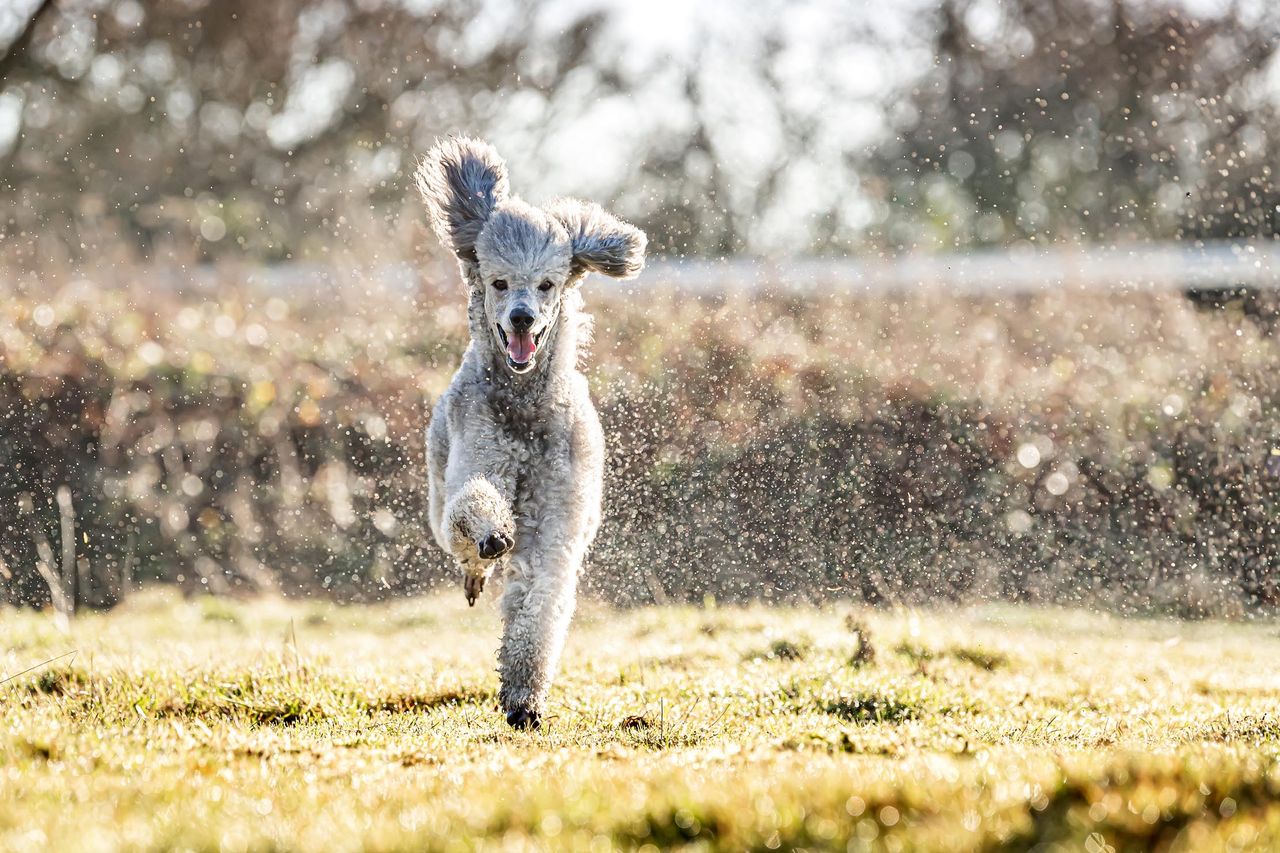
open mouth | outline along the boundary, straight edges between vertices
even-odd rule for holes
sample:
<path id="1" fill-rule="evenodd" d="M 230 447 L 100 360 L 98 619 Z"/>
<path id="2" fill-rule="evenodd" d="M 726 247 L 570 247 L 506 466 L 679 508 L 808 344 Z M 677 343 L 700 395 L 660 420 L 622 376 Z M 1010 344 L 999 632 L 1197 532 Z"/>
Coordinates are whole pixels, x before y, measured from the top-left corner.
<path id="1" fill-rule="evenodd" d="M 528 332 L 514 331 L 509 335 L 499 323 L 496 327 L 506 352 L 508 366 L 517 373 L 522 373 L 531 369 L 535 362 L 538 349 L 547 331 L 547 327 L 536 333 Z"/>

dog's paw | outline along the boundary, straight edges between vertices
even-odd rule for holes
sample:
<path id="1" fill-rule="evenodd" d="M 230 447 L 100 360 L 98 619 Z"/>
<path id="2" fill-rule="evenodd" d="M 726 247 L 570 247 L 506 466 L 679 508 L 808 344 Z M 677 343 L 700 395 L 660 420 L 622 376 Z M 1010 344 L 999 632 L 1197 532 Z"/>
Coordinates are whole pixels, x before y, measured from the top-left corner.
<path id="1" fill-rule="evenodd" d="M 498 559 L 511 551 L 514 546 L 514 540 L 502 532 L 493 532 L 479 541 L 477 545 L 477 550 L 481 559 L 490 560 Z"/>
<path id="2" fill-rule="evenodd" d="M 518 730 L 536 730 L 540 728 L 540 716 L 536 710 L 521 707 L 513 710 L 507 713 L 506 718 L 509 725 Z"/>
<path id="3" fill-rule="evenodd" d="M 481 574 L 471 574 L 469 573 L 464 576 L 464 592 L 469 606 L 473 606 L 484 588 L 487 579 L 487 575 Z"/>

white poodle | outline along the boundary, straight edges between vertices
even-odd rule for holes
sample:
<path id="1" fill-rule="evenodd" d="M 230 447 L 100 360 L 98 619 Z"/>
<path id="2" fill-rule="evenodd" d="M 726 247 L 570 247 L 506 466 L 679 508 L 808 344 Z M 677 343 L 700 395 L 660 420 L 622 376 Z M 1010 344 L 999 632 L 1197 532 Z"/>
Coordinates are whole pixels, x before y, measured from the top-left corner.
<path id="1" fill-rule="evenodd" d="M 539 209 L 510 195 L 505 165 L 490 144 L 464 137 L 439 141 L 419 166 L 416 178 L 437 235 L 456 254 L 467 289 L 470 343 L 451 385 L 435 406 L 428 431 L 429 519 L 436 542 L 460 562 L 467 601 L 473 605 L 495 567 L 503 564 L 507 577 L 501 603 L 505 629 L 499 654 L 502 706 L 512 727 L 537 728 L 575 604 L 578 574 L 600 522 L 604 437 L 583 376 L 577 369 L 578 348 L 589 336 L 590 318 L 582 312 L 581 282 L 592 271 L 619 278 L 635 277 L 643 267 L 646 235 L 590 203 L 565 198 Z"/>

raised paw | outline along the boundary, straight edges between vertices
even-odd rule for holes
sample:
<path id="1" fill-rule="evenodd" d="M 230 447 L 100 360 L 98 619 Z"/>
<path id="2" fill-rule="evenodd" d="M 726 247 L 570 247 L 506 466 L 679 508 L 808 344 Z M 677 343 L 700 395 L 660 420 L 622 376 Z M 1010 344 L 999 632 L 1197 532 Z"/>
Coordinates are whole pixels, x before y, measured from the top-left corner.
<path id="1" fill-rule="evenodd" d="M 507 713 L 506 718 L 509 725 L 518 730 L 535 730 L 540 728 L 540 717 L 537 711 L 526 708 L 517 708 Z"/>
<path id="2" fill-rule="evenodd" d="M 486 575 L 476 574 L 466 574 L 464 577 L 464 589 L 466 598 L 469 606 L 473 606 L 483 590 L 487 577 Z"/>
<path id="3" fill-rule="evenodd" d="M 497 559 L 508 553 L 514 547 L 514 539 L 500 532 L 494 532 L 485 537 L 477 543 L 477 548 L 480 558 L 487 560 Z"/>

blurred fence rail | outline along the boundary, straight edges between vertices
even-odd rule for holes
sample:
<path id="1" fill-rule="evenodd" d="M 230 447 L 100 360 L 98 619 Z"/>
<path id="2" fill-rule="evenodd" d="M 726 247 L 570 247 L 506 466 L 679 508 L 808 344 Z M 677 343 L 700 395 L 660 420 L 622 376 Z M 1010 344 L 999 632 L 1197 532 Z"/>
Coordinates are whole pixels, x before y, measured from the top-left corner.
<path id="1" fill-rule="evenodd" d="M 691 294 L 764 293 L 781 295 L 858 294 L 890 294 L 918 289 L 945 290 L 964 295 L 1030 294 L 1067 288 L 1095 291 L 1156 291 L 1262 289 L 1280 289 L 1280 243 L 1269 241 L 1219 241 L 1194 244 L 1164 243 L 1106 247 L 991 250 L 878 258 L 796 258 L 784 260 L 733 258 L 718 260 L 657 258 L 649 263 L 641 282 Z M 247 284 L 286 291 L 347 286 L 374 287 L 391 293 L 415 291 L 423 279 L 423 272 L 406 263 L 384 264 L 359 273 L 303 263 L 248 268 L 243 275 Z M 155 283 L 169 289 L 214 288 L 226 272 L 211 267 L 157 269 Z M 437 287 L 453 288 L 454 277 L 450 270 L 433 270 Z"/>
<path id="2" fill-rule="evenodd" d="M 1195 244 L 1160 243 L 1132 246 L 973 251 L 953 254 L 911 255 L 884 259 L 800 259 L 776 262 L 739 259 L 714 262 L 692 261 L 659 261 L 648 266 L 646 279 L 690 292 L 715 292 L 737 287 L 786 293 L 887 293 L 923 288 L 946 289 L 963 294 L 1034 293 L 1066 287 L 1094 290 L 1162 290 L 1258 288 L 1272 289 L 1280 285 L 1280 244 L 1269 242 L 1222 242 Z"/>

